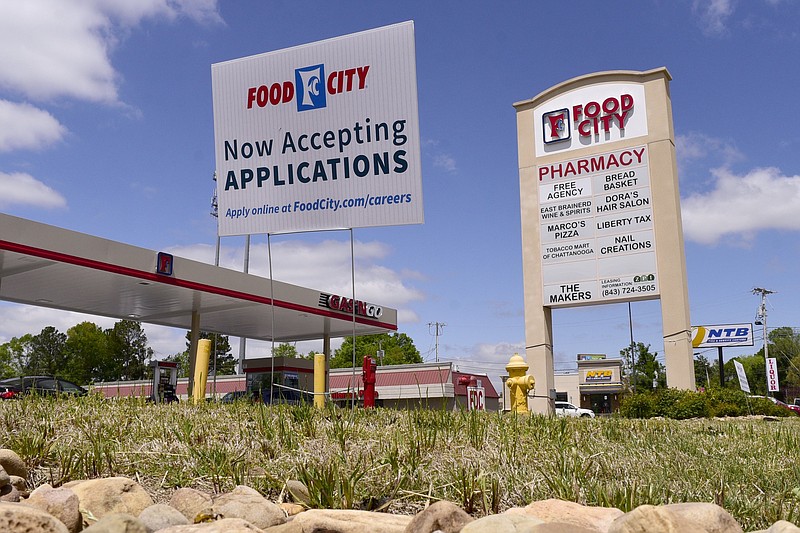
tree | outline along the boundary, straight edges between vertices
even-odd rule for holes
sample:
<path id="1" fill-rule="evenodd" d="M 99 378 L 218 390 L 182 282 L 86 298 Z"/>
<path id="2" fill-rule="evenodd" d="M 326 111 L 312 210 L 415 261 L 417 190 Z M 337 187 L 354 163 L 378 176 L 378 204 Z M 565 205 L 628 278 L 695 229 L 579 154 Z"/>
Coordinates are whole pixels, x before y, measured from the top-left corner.
<path id="1" fill-rule="evenodd" d="M 42 374 L 53 375 L 58 374 L 66 368 L 66 360 L 65 349 L 66 335 L 59 332 L 54 326 L 47 326 L 37 335 L 32 338 L 29 345 L 30 349 L 27 365 L 23 370 L 25 374 Z"/>
<path id="2" fill-rule="evenodd" d="M 764 396 L 767 392 L 765 359 L 763 355 L 763 349 L 758 353 L 748 356 L 735 357 L 744 368 L 751 394 Z M 731 362 L 731 372 L 736 376 L 736 370 L 732 359 Z M 726 374 L 728 372 L 726 363 Z"/>
<path id="3" fill-rule="evenodd" d="M 694 358 L 694 365 L 695 383 L 697 389 L 712 387 L 710 376 L 711 364 L 704 355 L 700 354 Z"/>
<path id="4" fill-rule="evenodd" d="M 30 334 L 26 334 L 21 337 L 14 337 L 8 342 L 0 346 L 0 357 L 4 361 L 8 361 L 9 368 L 3 367 L 4 377 L 10 377 L 23 375 L 28 367 L 30 358 L 31 342 L 34 337 Z"/>
<path id="5" fill-rule="evenodd" d="M 177 374 L 178 378 L 189 378 L 189 351 L 188 349 L 181 352 L 167 356 L 164 360 L 168 362 L 174 362 L 178 363 Z"/>
<path id="6" fill-rule="evenodd" d="M 111 375 L 104 376 L 104 381 L 117 380 L 135 380 L 146 379 L 148 372 L 148 364 L 153 356 L 153 350 L 147 346 L 147 337 L 139 322 L 127 320 L 116 322 L 112 329 L 107 330 L 110 363 L 107 367 Z"/>
<path id="7" fill-rule="evenodd" d="M 297 358 L 301 356 L 300 355 L 295 346 L 289 343 L 281 343 L 272 350 L 272 356 L 275 357 Z"/>
<path id="8" fill-rule="evenodd" d="M 792 327 L 779 327 L 769 332 L 768 337 L 770 344 L 768 351 L 770 358 L 775 357 L 778 370 L 778 377 L 782 395 L 788 390 L 796 391 L 800 386 L 800 344 L 800 334 L 796 333 Z M 783 398 L 790 401 L 792 398 Z"/>
<path id="9" fill-rule="evenodd" d="M 389 365 L 423 363 L 422 357 L 414 345 L 413 340 L 405 334 L 401 333 L 379 334 L 356 337 L 355 347 L 357 367 L 361 365 L 364 356 L 377 357 L 378 350 L 383 350 L 384 354 L 383 360 L 378 359 L 378 365 Z M 346 337 L 341 345 L 333 354 L 330 363 L 330 368 L 348 368 L 353 366 L 353 337 Z"/>
<path id="10" fill-rule="evenodd" d="M 207 339 L 211 340 L 211 350 L 209 356 L 209 362 L 208 375 L 212 375 L 215 368 L 217 375 L 226 375 L 235 374 L 238 361 L 231 353 L 231 348 L 228 336 L 214 333 L 200 331 L 199 339 Z M 188 351 L 190 348 L 191 331 L 186 333 L 187 363 L 188 368 Z M 216 367 L 214 360 L 216 356 Z M 189 370 L 187 367 L 187 374 Z"/>
<path id="11" fill-rule="evenodd" d="M 654 389 L 654 380 L 658 387 L 666 387 L 666 375 L 664 367 L 657 360 L 657 353 L 650 353 L 650 345 L 639 342 L 634 345 L 633 359 L 630 358 L 631 350 L 631 345 L 620 351 L 624 361 L 632 361 L 632 366 L 629 377 L 631 388 L 636 391 L 644 391 Z"/>
<path id="12" fill-rule="evenodd" d="M 78 324 L 67 330 L 65 346 L 66 357 L 68 364 L 66 368 L 61 369 L 60 374 L 65 378 L 79 383 L 86 384 L 102 380 L 110 360 L 109 343 L 109 336 L 97 325 L 87 321 Z"/>

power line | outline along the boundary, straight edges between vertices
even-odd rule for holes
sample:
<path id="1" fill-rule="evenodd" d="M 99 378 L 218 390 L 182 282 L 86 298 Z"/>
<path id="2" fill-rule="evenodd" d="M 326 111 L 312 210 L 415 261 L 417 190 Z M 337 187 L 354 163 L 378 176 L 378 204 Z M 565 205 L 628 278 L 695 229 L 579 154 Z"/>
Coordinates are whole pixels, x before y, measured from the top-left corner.
<path id="1" fill-rule="evenodd" d="M 438 340 L 441 333 L 446 325 L 448 325 L 444 323 L 434 322 L 432 323 L 428 323 L 429 331 L 432 326 L 435 326 L 435 330 L 434 334 L 435 338 L 435 362 L 439 362 L 439 349 L 438 351 L 439 344 Z"/>

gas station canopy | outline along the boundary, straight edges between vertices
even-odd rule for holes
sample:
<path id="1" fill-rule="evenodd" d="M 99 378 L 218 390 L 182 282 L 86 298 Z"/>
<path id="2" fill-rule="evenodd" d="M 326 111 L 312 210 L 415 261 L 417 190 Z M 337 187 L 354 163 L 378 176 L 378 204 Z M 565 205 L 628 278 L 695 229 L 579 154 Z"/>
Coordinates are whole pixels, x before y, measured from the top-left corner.
<path id="1" fill-rule="evenodd" d="M 384 333 L 397 330 L 397 310 L 359 302 L 354 306 L 349 298 L 256 276 L 23 219 L 0 213 L 0 299 L 25 304 L 84 313 L 190 330 L 194 314 L 199 318 L 199 330 L 237 337 L 280 342 Z"/>

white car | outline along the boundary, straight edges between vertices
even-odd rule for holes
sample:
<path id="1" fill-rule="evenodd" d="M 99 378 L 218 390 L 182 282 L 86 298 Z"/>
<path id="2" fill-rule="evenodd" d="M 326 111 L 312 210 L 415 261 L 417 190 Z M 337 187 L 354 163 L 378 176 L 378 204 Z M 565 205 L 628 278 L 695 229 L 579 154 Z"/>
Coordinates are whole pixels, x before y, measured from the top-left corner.
<path id="1" fill-rule="evenodd" d="M 579 408 L 567 402 L 555 401 L 555 412 L 556 416 L 581 417 L 588 417 L 595 418 L 595 413 L 589 409 Z"/>

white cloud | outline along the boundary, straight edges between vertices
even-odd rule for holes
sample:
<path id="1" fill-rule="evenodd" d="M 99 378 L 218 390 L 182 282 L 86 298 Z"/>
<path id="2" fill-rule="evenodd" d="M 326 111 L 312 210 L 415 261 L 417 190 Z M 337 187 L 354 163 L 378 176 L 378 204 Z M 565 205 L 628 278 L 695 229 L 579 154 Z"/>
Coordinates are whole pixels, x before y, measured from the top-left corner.
<path id="1" fill-rule="evenodd" d="M 221 21 L 216 9 L 216 2 L 212 0 L 145 0 L 133 2 L 126 0 L 25 0 L 24 2 L 0 1 L 0 87 L 17 93 L 28 99 L 43 101 L 61 97 L 108 103 L 117 103 L 119 77 L 111 63 L 110 54 L 125 31 L 147 18 L 161 17 L 171 19 L 184 16 L 202 23 Z"/>
<path id="2" fill-rule="evenodd" d="M 713 190 L 691 195 L 681 201 L 684 232 L 686 239 L 705 244 L 712 244 L 725 236 L 737 236 L 747 241 L 758 231 L 773 229 L 784 230 L 800 230 L 800 219 L 797 215 L 800 210 L 800 176 L 785 176 L 776 168 L 765 168 L 755 169 L 744 175 L 737 175 L 729 170 L 722 168 L 711 171 L 716 180 Z"/>
<path id="3" fill-rule="evenodd" d="M 13 205 L 25 205 L 52 208 L 66 207 L 67 202 L 63 196 L 40 181 L 25 173 L 6 173 L 0 172 L 0 207 L 4 208 Z"/>
<path id="4" fill-rule="evenodd" d="M 70 328 L 84 321 L 92 322 L 103 328 L 112 327 L 115 321 L 107 318 L 34 306 L 14 304 L 5 302 L 0 305 L 0 322 L 3 326 L 0 335 L 0 344 L 8 342 L 14 337 L 20 337 L 26 334 L 36 335 L 47 326 L 52 326 L 64 334 Z"/>
<path id="5" fill-rule="evenodd" d="M 726 166 L 745 159 L 743 155 L 734 144 L 730 141 L 713 137 L 700 133 L 693 132 L 688 134 L 676 135 L 676 154 L 680 163 L 688 163 L 694 161 L 702 161 L 713 160 L 715 165 Z"/>
<path id="6" fill-rule="evenodd" d="M 446 154 L 441 153 L 434 156 L 434 161 L 433 163 L 435 167 L 441 168 L 449 172 L 453 172 L 456 171 L 456 163 L 454 158 Z"/>
<path id="7" fill-rule="evenodd" d="M 343 295 L 350 295 L 352 291 L 351 254 L 349 242 L 329 240 L 316 243 L 304 242 L 300 240 L 285 240 L 271 243 L 272 255 L 272 268 L 274 279 L 301 286 Z M 407 307 L 410 303 L 424 299 L 424 294 L 407 283 L 420 278 L 418 273 L 394 270 L 381 264 L 387 260 L 391 252 L 388 246 L 379 242 L 358 242 L 354 243 L 355 265 L 356 298 L 398 309 L 398 321 L 402 323 L 415 323 L 420 320 L 416 313 Z M 249 273 L 269 278 L 269 257 L 266 243 L 251 243 Z M 175 255 L 213 264 L 215 252 L 214 246 L 204 245 L 173 247 L 169 251 Z M 223 241 L 220 252 L 220 266 L 241 271 L 243 263 L 243 245 L 229 246 Z"/>
<path id="8" fill-rule="evenodd" d="M 0 125 L 4 125 L 0 129 L 0 152 L 21 149 L 36 149 L 60 140 L 66 132 L 66 128 L 62 125 L 49 113 L 28 104 L 19 104 L 0 99 Z M 13 127 L 6 127 L 6 125 L 13 125 Z"/>
<path id="9" fill-rule="evenodd" d="M 693 11 L 699 18 L 705 34 L 711 36 L 719 36 L 724 35 L 727 31 L 727 23 L 734 10 L 734 0 L 694 0 L 692 7 Z"/>
<path id="10" fill-rule="evenodd" d="M 8 342 L 14 337 L 20 337 L 26 334 L 37 335 L 46 327 L 51 326 L 56 328 L 59 332 L 64 333 L 77 324 L 84 322 L 91 322 L 104 329 L 112 328 L 118 319 L 59 310 L 41 307 L 3 302 L 0 306 L 0 323 L 2 327 L 0 334 L 0 344 Z M 184 350 L 186 330 L 153 325 L 142 324 L 148 339 L 148 344 L 154 351 L 157 359 L 162 359 L 167 356 Z"/>

